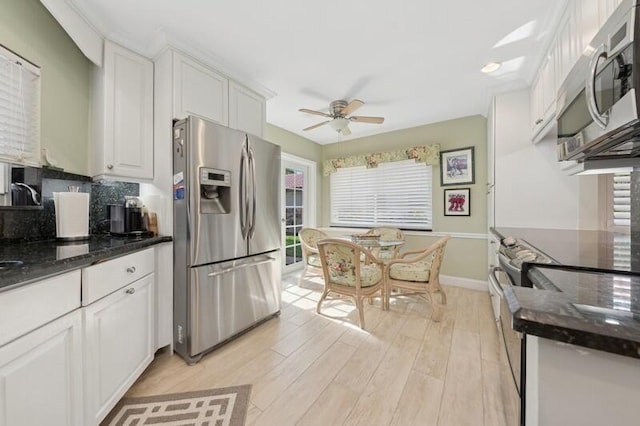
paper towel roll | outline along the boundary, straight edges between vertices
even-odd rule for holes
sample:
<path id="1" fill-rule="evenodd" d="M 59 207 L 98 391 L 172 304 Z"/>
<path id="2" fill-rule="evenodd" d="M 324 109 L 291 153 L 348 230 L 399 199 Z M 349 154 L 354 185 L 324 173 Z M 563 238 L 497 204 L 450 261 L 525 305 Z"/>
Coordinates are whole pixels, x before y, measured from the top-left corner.
<path id="1" fill-rule="evenodd" d="M 89 236 L 89 194 L 76 192 L 53 192 L 54 199 L 56 222 L 56 233 L 58 238 L 71 239 L 83 238 Z"/>

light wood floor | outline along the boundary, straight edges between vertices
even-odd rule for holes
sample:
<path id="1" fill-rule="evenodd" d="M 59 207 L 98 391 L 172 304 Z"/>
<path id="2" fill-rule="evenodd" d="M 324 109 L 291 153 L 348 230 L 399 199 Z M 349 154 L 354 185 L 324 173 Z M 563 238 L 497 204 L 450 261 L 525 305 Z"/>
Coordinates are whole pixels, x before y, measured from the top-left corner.
<path id="1" fill-rule="evenodd" d="M 304 289 L 297 286 L 297 273 L 283 277 L 283 302 L 281 315 L 206 356 L 197 365 L 189 366 L 179 357 L 164 353 L 159 355 L 129 391 L 126 396 L 141 396 L 247 384 L 253 384 L 247 425 L 378 425 L 491 426 L 514 425 L 515 401 L 506 402 L 505 386 L 511 385 L 508 368 L 501 354 L 496 327 L 493 321 L 488 293 L 446 286 L 448 302 L 441 323 L 430 320 L 432 309 L 426 301 L 415 297 L 392 298 L 390 311 L 381 311 L 379 298 L 371 305 L 365 304 L 366 332 L 357 327 L 357 314 L 348 300 L 329 300 L 323 304 L 322 316 L 315 314 L 315 307 L 321 293 L 321 282 L 307 281 Z"/>

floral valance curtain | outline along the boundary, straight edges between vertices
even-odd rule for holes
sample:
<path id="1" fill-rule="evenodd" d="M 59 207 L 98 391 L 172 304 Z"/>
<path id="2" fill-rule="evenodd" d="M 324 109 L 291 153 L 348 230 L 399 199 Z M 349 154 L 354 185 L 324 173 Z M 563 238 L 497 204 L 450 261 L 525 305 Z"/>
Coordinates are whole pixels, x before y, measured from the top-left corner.
<path id="1" fill-rule="evenodd" d="M 370 168 L 374 168 L 381 163 L 413 159 L 417 162 L 421 162 L 435 166 L 439 164 L 440 144 L 434 144 L 432 145 L 423 145 L 401 150 L 377 153 L 325 160 L 323 166 L 323 172 L 324 176 L 328 176 L 340 168 L 363 166 Z"/>

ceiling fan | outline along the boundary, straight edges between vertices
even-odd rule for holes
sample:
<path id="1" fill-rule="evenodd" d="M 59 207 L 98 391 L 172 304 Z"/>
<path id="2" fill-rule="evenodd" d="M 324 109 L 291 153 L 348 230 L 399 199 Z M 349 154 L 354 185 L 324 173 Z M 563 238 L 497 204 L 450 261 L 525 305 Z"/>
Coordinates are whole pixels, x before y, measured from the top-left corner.
<path id="1" fill-rule="evenodd" d="M 303 131 L 308 131 L 319 127 L 328 124 L 338 132 L 344 135 L 351 135 L 348 125 L 350 121 L 362 123 L 369 123 L 380 124 L 384 122 L 384 117 L 353 116 L 349 115 L 365 104 L 362 100 L 355 99 L 350 102 L 343 100 L 337 100 L 330 103 L 329 109 L 328 113 L 307 109 L 299 109 L 299 111 L 311 114 L 323 116 L 331 119 L 303 129 Z"/>

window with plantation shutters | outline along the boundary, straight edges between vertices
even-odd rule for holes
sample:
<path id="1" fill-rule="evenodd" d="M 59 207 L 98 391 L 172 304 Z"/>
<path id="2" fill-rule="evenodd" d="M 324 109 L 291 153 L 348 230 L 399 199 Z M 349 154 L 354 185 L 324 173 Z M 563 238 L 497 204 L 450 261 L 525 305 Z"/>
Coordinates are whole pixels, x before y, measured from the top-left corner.
<path id="1" fill-rule="evenodd" d="M 330 180 L 331 194 L 331 226 L 354 227 L 394 226 L 402 229 L 425 230 L 432 230 L 432 167 L 412 160 L 381 163 L 377 168 L 356 167 L 342 168 L 331 174 Z"/>
<path id="2" fill-rule="evenodd" d="M 0 46 L 0 160 L 34 166 L 40 166 L 40 69 L 12 52 Z"/>
<path id="3" fill-rule="evenodd" d="M 630 227 L 631 211 L 631 206 L 630 183 L 631 175 L 629 171 L 625 173 L 616 173 L 613 177 L 613 224 L 616 226 Z"/>

